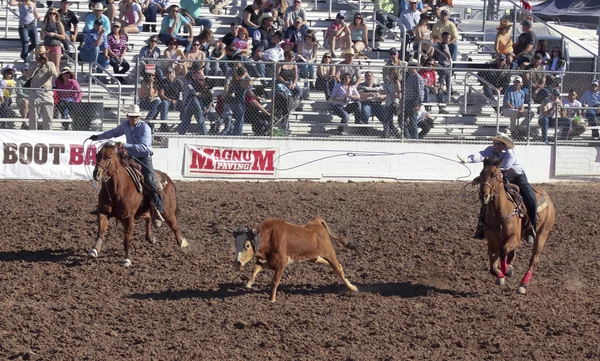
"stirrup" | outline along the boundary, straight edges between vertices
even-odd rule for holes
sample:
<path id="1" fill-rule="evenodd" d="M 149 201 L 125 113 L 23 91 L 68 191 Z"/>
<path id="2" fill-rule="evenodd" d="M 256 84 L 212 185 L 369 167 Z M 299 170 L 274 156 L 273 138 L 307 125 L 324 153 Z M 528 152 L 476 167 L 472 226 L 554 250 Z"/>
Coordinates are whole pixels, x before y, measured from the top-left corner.
<path id="1" fill-rule="evenodd" d="M 472 238 L 476 239 L 480 239 L 481 240 L 485 239 L 485 235 L 482 227 L 480 226 L 478 226 Z"/>

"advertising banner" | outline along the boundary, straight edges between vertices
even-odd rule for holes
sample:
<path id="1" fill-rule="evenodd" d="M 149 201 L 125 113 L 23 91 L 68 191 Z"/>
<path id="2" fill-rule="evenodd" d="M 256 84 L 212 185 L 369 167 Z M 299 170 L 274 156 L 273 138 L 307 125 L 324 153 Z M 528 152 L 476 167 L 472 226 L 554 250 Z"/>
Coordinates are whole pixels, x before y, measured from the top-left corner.
<path id="1" fill-rule="evenodd" d="M 185 148 L 184 163 L 184 177 L 239 178 L 245 178 L 276 179 L 279 153 L 279 148 L 255 148 L 246 147 L 242 148 L 199 145 L 190 145 L 186 144 Z"/>

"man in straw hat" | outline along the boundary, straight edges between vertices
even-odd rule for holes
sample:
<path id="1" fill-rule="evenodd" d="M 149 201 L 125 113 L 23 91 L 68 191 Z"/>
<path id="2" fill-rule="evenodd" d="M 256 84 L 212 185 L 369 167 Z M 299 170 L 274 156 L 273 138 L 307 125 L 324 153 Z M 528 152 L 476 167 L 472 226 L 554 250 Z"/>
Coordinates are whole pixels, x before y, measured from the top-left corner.
<path id="1" fill-rule="evenodd" d="M 152 190 L 151 198 L 154 206 L 153 213 L 153 221 L 155 226 L 160 227 L 163 220 L 160 214 L 162 211 L 162 200 L 159 194 L 155 183 L 152 156 L 153 155 L 151 130 L 148 124 L 141 120 L 140 121 L 141 113 L 138 105 L 133 104 L 128 107 L 127 114 L 127 121 L 122 122 L 120 125 L 113 129 L 100 134 L 91 136 L 90 139 L 94 141 L 109 139 L 126 135 L 126 143 L 118 143 L 119 147 L 124 148 L 132 158 L 142 166 L 142 171 L 145 185 Z"/>
<path id="2" fill-rule="evenodd" d="M 502 161 L 500 168 L 505 179 L 519 187 L 520 193 L 527 208 L 529 220 L 529 225 L 527 233 L 527 240 L 529 244 L 533 244 L 535 238 L 537 223 L 537 203 L 535 194 L 532 187 L 529 183 L 522 164 L 515 155 L 514 150 L 514 142 L 507 134 L 498 132 L 495 137 L 491 137 L 492 145 L 483 150 L 478 153 L 470 155 L 465 160 L 459 156 L 462 163 L 476 163 L 481 162 L 486 158 L 497 158 Z M 483 227 L 485 214 L 485 209 L 482 204 L 477 229 L 473 237 L 477 239 L 484 239 Z"/>
<path id="3" fill-rule="evenodd" d="M 360 67 L 353 62 L 355 54 L 354 50 L 352 48 L 348 48 L 342 52 L 342 57 L 345 59 L 338 64 L 336 72 L 336 80 L 338 83 L 341 81 L 343 74 L 347 73 L 351 75 L 351 84 L 356 85 L 362 82 L 362 76 L 360 71 Z"/>
<path id="4" fill-rule="evenodd" d="M 49 61 L 47 57 L 47 49 L 42 45 L 35 48 L 35 63 L 31 65 L 30 75 L 31 83 L 29 94 L 29 102 L 30 106 L 29 117 L 29 130 L 36 130 L 40 116 L 43 120 L 41 129 L 50 130 L 53 116 L 53 110 L 54 98 L 52 90 L 52 79 L 58 76 L 58 71 L 54 63 Z"/>

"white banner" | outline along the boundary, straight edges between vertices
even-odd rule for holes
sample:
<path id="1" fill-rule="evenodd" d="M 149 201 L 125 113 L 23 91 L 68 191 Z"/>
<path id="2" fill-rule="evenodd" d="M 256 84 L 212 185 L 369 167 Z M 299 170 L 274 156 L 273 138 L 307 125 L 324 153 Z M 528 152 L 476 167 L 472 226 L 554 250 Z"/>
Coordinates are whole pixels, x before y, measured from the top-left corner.
<path id="1" fill-rule="evenodd" d="M 83 149 L 83 141 L 94 133 L 90 132 L 55 131 L 0 130 L 0 139 L 2 146 L 0 157 L 2 164 L 0 168 L 0 179 L 45 179 L 64 180 L 89 179 L 86 167 L 90 173 L 95 165 L 96 148 Z"/>
<path id="2" fill-rule="evenodd" d="M 186 144 L 185 148 L 184 163 L 184 177 L 221 178 L 245 178 L 276 179 L 279 154 L 279 148 L 239 147 L 228 147 L 197 145 L 192 145 Z"/>

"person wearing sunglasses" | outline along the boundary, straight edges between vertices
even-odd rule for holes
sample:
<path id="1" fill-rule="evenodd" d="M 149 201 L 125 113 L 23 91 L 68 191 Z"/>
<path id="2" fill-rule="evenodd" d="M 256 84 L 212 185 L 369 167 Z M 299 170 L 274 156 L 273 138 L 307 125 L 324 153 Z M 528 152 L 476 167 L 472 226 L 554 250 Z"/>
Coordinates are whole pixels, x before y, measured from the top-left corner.
<path id="1" fill-rule="evenodd" d="M 171 5 L 169 9 L 169 14 L 163 17 L 161 24 L 161 28 L 158 37 L 161 42 L 168 45 L 172 40 L 176 40 L 178 44 L 183 46 L 188 51 L 192 45 L 190 39 L 194 38 L 192 25 L 186 17 L 181 14 L 179 6 L 175 5 Z M 182 26 L 187 27 L 188 37 L 186 37 L 179 35 Z"/>
<path id="2" fill-rule="evenodd" d="M 371 50 L 368 46 L 368 28 L 364 21 L 361 13 L 357 13 L 354 15 L 353 22 L 349 26 L 351 40 L 352 42 L 352 47 L 357 56 L 367 58 L 362 53 L 363 50 L 369 51 Z"/>
<path id="3" fill-rule="evenodd" d="M 517 157 L 514 151 L 514 142 L 507 134 L 499 132 L 493 137 L 491 137 L 492 145 L 477 153 L 467 156 L 466 160 L 459 156 L 461 163 L 477 163 L 482 162 L 487 158 L 498 158 L 501 162 L 500 169 L 505 180 L 519 187 L 520 193 L 527 208 L 528 219 L 527 240 L 531 246 L 535 238 L 537 222 L 537 203 L 535 194 L 532 187 L 529 183 L 522 164 Z M 483 227 L 485 216 L 485 208 L 483 203 L 480 212 L 478 226 L 473 238 L 480 239 L 484 239 Z"/>
<path id="4" fill-rule="evenodd" d="M 580 100 L 581 104 L 585 107 L 600 107 L 600 88 L 598 79 L 593 79 L 591 84 L 591 88 L 585 91 L 583 95 Z M 584 114 L 590 126 L 597 126 L 596 117 L 600 112 L 600 109 L 587 109 Z M 598 129 L 592 129 L 592 138 L 599 138 L 599 133 Z"/>
<path id="5" fill-rule="evenodd" d="M 143 73 L 146 64 L 156 64 L 155 58 L 156 59 L 160 58 L 162 54 L 160 49 L 157 46 L 158 42 L 158 38 L 155 34 L 147 40 L 147 45 L 142 48 L 139 53 L 140 63 L 141 68 Z M 164 79 L 164 72 L 157 65 L 156 70 L 156 74 L 160 80 Z"/>
<path id="6" fill-rule="evenodd" d="M 54 8 L 50 8 L 45 15 L 42 27 L 41 36 L 43 43 L 48 50 L 49 60 L 54 63 L 58 70 L 60 67 L 60 61 L 62 54 L 62 43 L 66 37 L 64 27 L 59 20 L 57 10 Z"/>

